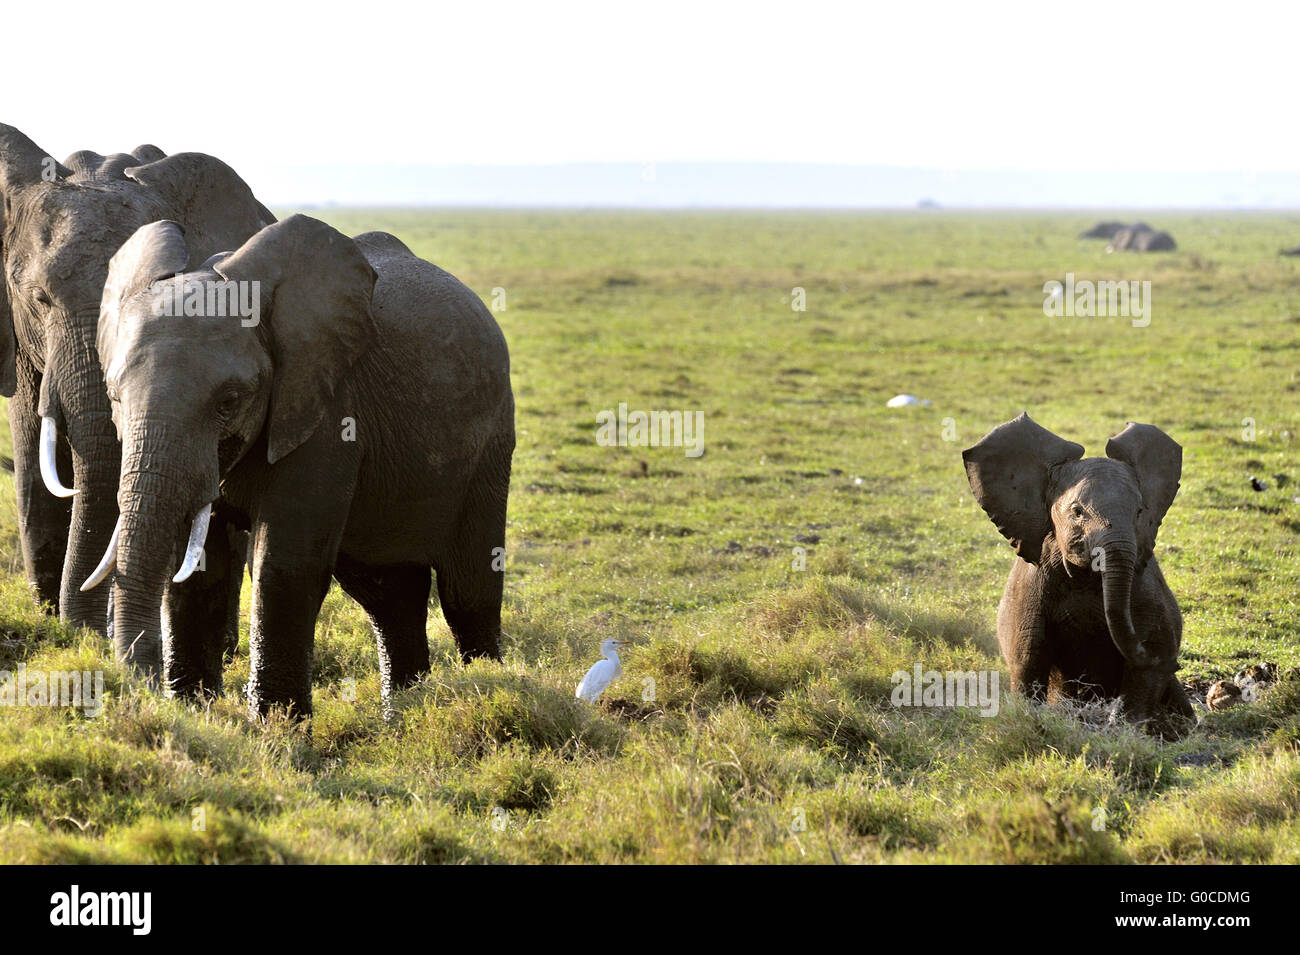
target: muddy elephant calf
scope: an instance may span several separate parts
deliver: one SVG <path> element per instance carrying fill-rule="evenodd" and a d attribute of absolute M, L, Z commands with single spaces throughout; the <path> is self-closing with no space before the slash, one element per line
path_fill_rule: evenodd
<path fill-rule="evenodd" d="M 1018 552 L 997 613 L 998 640 L 1016 690 L 1042 700 L 1050 694 L 1083 699 L 1120 698 L 1124 716 L 1163 736 L 1179 736 L 1195 724 L 1194 713 L 1175 674 L 1182 633 L 1182 615 L 1153 555 L 1156 532 L 1179 487 L 1182 448 L 1154 426 L 1132 423 L 1106 444 L 1106 457 L 1082 459 L 1084 447 L 1060 438 L 1023 415 L 998 427 L 962 455 L 975 499 Z"/>
<path fill-rule="evenodd" d="M 171 221 L 145 225 L 113 256 L 96 342 L 122 447 L 120 519 L 105 559 L 86 584 L 94 586 L 113 571 L 114 624 L 156 645 L 164 639 L 160 603 L 168 576 L 186 577 L 198 563 L 213 501 L 247 517 L 252 589 L 250 704 L 258 714 L 281 705 L 300 715 L 310 714 L 312 649 L 317 616 L 332 575 L 368 612 L 378 639 L 385 698 L 430 668 L 425 623 L 433 573 L 443 611 L 463 656 L 499 656 L 504 528 L 514 429 L 508 354 L 502 333 L 482 302 L 455 278 L 416 257 L 392 235 L 371 232 L 351 240 L 318 220 L 298 215 L 258 232 L 235 252 L 220 254 L 191 273 L 181 228 Z M 167 634 L 167 658 L 220 659 L 179 632 Z"/>

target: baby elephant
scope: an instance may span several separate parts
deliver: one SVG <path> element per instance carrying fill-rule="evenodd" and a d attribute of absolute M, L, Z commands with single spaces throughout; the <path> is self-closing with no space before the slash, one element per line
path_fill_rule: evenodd
<path fill-rule="evenodd" d="M 249 527 L 252 587 L 250 704 L 258 714 L 278 705 L 304 716 L 311 712 L 312 649 L 317 616 L 332 576 L 365 608 L 378 638 L 384 697 L 429 669 L 426 620 L 433 571 L 444 615 L 463 656 L 498 656 L 507 493 L 515 433 L 507 345 L 493 317 L 473 292 L 384 232 L 348 238 L 322 222 L 299 215 L 262 229 L 234 251 L 217 255 L 191 272 L 180 225 L 164 221 L 144 226 L 112 257 L 96 342 L 122 450 L 118 530 L 88 587 L 113 576 L 112 606 L 121 655 L 147 672 L 218 668 L 204 683 L 219 686 L 220 648 L 198 646 L 179 621 L 173 629 L 162 597 L 169 576 L 181 581 L 198 568 L 214 501 Z"/>
<path fill-rule="evenodd" d="M 998 609 L 997 632 L 1002 654 L 1010 670 L 1013 688 L 1041 700 L 1054 696 L 1083 699 L 1119 698 L 1124 716 L 1161 736 L 1176 738 L 1195 726 L 1195 714 L 1175 674 L 1182 631 L 1182 615 L 1153 555 L 1156 533 L 1180 485 L 1182 448 L 1153 425 L 1131 423 L 1106 444 L 1106 457 L 1083 458 L 1083 446 L 1059 438 L 1024 415 L 997 427 L 962 455 L 975 498 L 1018 553 Z"/>

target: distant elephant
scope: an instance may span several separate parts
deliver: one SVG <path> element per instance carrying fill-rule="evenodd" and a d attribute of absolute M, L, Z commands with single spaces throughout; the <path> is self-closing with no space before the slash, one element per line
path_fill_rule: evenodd
<path fill-rule="evenodd" d="M 320 221 L 297 215 L 260 231 L 233 253 L 219 254 L 186 275 L 190 259 L 181 227 L 170 221 L 142 227 L 112 259 L 99 325 L 98 350 L 123 447 L 119 529 L 89 587 L 115 569 L 115 624 L 151 646 L 161 643 L 159 604 L 165 583 L 180 561 L 184 577 L 202 551 L 208 507 L 219 496 L 251 526 L 252 600 L 250 706 L 259 715 L 278 705 L 304 717 L 311 712 L 311 661 L 316 619 L 332 575 L 368 612 L 377 637 L 385 699 L 429 670 L 426 622 L 432 568 L 445 617 L 463 657 L 499 656 L 506 504 L 515 433 L 507 347 L 497 323 L 479 298 L 451 275 L 418 258 L 390 234 L 371 232 L 351 240 Z M 227 287 L 257 293 L 257 319 L 229 316 L 222 307 L 176 318 L 176 301 Z M 189 637 L 174 631 L 171 644 Z"/>
<path fill-rule="evenodd" d="M 107 157 L 84 150 L 59 163 L 17 129 L 0 124 L 0 253 L 4 274 L 0 286 L 0 392 L 8 396 L 14 447 L 16 491 L 25 571 L 35 593 L 68 623 L 106 631 L 106 593 L 78 591 L 109 542 L 116 518 L 120 455 L 95 344 L 99 308 L 111 256 L 143 224 L 168 217 L 185 225 L 188 251 L 198 260 L 238 245 L 274 219 L 233 170 L 213 157 L 195 153 L 167 156 L 154 145 Z M 196 628 L 219 628 L 228 642 L 235 629 L 242 564 L 237 528 L 227 528 L 228 554 L 211 547 L 206 578 L 168 591 L 171 614 Z M 202 662 L 177 658 L 166 675 L 173 689 L 188 693 L 203 684 Z M 162 662 L 142 653 L 133 633 L 115 633 L 118 655 L 157 677 Z"/>
<path fill-rule="evenodd" d="M 1121 230 L 1127 227 L 1125 223 L 1111 220 L 1105 220 L 1097 223 L 1093 226 L 1078 235 L 1079 239 L 1103 239 L 1110 240 Z"/>
<path fill-rule="evenodd" d="M 1080 239 L 1099 239 L 1112 240 L 1121 232 L 1127 229 L 1136 233 L 1154 231 L 1151 226 L 1144 222 L 1140 221 L 1131 225 L 1116 220 L 1103 220 L 1078 235 Z"/>
<path fill-rule="evenodd" d="M 1154 230 L 1141 223 L 1135 226 L 1122 229 L 1113 236 L 1110 247 L 1113 251 L 1134 251 L 1141 252 L 1174 251 L 1177 247 L 1171 235 L 1167 232 Z"/>
<path fill-rule="evenodd" d="M 1119 697 L 1124 716 L 1164 736 L 1178 736 L 1195 723 L 1194 713 L 1176 674 L 1183 618 L 1153 555 L 1157 530 L 1180 485 L 1182 448 L 1155 426 L 1131 423 L 1106 444 L 1107 457 L 1082 459 L 1083 446 L 1059 438 L 1024 415 L 997 427 L 962 455 L 974 497 L 1018 553 L 996 615 L 998 639 L 1015 690 L 1044 701 L 1048 695 L 1088 699 Z"/>

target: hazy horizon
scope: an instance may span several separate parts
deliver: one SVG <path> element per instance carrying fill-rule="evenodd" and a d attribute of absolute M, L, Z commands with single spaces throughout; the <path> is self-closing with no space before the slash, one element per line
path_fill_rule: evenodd
<path fill-rule="evenodd" d="M 264 200 L 276 206 L 322 206 L 564 208 L 909 209 L 925 204 L 951 209 L 1059 209 L 1300 210 L 1300 173 L 1206 172 L 1169 173 L 1038 170 L 966 170 L 829 163 L 720 162 L 618 163 L 577 162 L 524 164 L 254 164 L 240 171 Z"/>

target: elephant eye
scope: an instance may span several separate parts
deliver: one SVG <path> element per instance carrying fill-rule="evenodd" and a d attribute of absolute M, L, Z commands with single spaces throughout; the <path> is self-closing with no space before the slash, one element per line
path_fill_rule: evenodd
<path fill-rule="evenodd" d="M 1077 518 L 1082 518 L 1084 515 L 1084 510 L 1078 502 L 1071 505 L 1071 513 Z"/>
<path fill-rule="evenodd" d="M 47 308 L 53 305 L 52 299 L 44 289 L 38 288 L 33 292 L 33 297 L 36 302 L 43 307 Z"/>
<path fill-rule="evenodd" d="M 234 393 L 227 393 L 220 401 L 217 407 L 217 412 L 218 416 L 223 422 L 229 420 L 234 414 L 238 407 L 239 401 L 238 395 Z"/>

